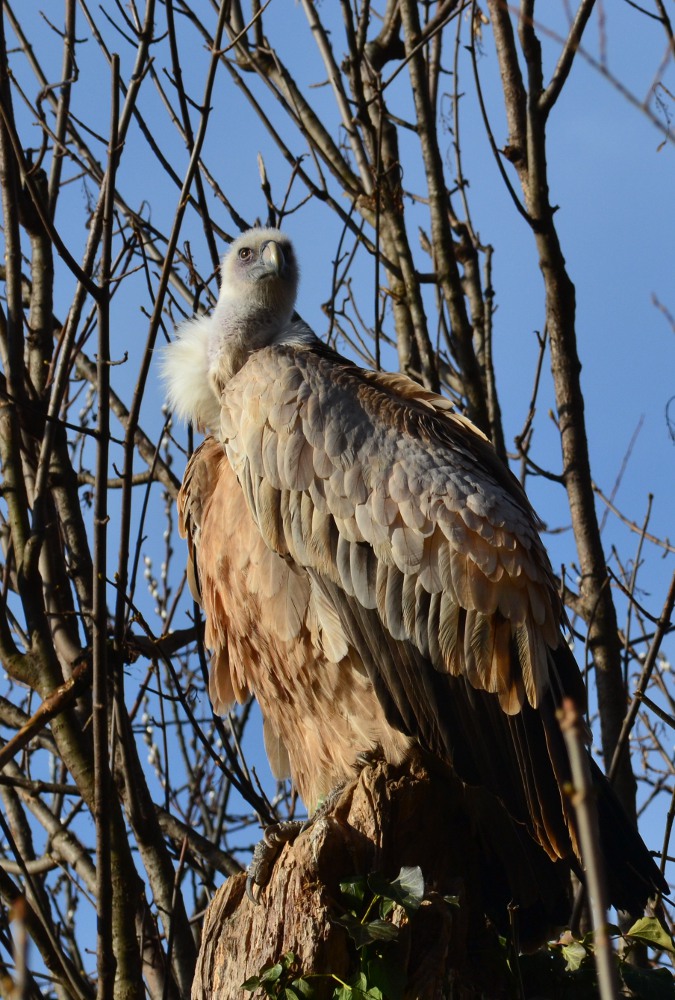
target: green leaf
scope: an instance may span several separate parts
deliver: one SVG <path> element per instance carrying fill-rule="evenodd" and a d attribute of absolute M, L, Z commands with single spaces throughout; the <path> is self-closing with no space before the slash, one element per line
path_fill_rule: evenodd
<path fill-rule="evenodd" d="M 253 976 L 246 980 L 240 987 L 241 989 L 252 992 L 260 986 L 260 976 Z"/>
<path fill-rule="evenodd" d="M 351 987 L 339 985 L 341 986 L 336 987 L 332 996 L 332 1000 L 353 1000 L 353 992 Z"/>
<path fill-rule="evenodd" d="M 388 941 L 395 940 L 398 936 L 399 932 L 399 928 L 387 921 L 379 919 L 376 919 L 362 925 L 362 929 L 367 933 L 370 942 L 379 941 Z"/>
<path fill-rule="evenodd" d="M 666 950 L 672 954 L 675 954 L 675 943 L 671 937 L 656 918 L 652 918 L 645 917 L 639 919 L 627 932 L 626 937 L 644 942 L 655 948 Z"/>
<path fill-rule="evenodd" d="M 315 992 L 311 980 L 301 977 L 292 982 L 292 985 L 302 997 L 308 998 L 312 998 Z"/>
<path fill-rule="evenodd" d="M 388 1000 L 403 1000 L 406 983 L 405 971 L 401 967 L 401 963 L 389 951 L 386 957 L 376 957 L 369 960 L 366 966 L 369 986 L 378 988 Z"/>
<path fill-rule="evenodd" d="M 355 877 L 344 881 L 339 884 L 341 894 L 350 905 L 356 910 L 360 909 L 365 897 L 366 881 L 364 877 Z"/>
<path fill-rule="evenodd" d="M 410 905 L 415 904 L 414 908 L 417 909 L 421 903 L 424 897 L 425 887 L 423 873 L 419 866 L 411 867 L 405 866 L 400 869 L 399 874 L 392 884 L 398 886 L 406 895 L 410 901 Z"/>
<path fill-rule="evenodd" d="M 573 972 L 578 970 L 588 953 L 585 947 L 578 941 L 573 941 L 569 944 L 562 946 L 562 953 L 566 961 L 566 970 Z"/>
<path fill-rule="evenodd" d="M 261 984 L 265 983 L 276 982 L 281 976 L 284 971 L 283 965 L 279 962 L 263 970 L 260 975 L 260 982 Z"/>
<path fill-rule="evenodd" d="M 283 989 L 280 995 L 281 1000 L 310 1000 L 314 995 L 311 985 L 307 980 L 301 978 L 294 981 Z"/>
<path fill-rule="evenodd" d="M 368 876 L 367 882 L 370 889 L 375 894 L 394 901 L 402 906 L 408 911 L 414 911 L 418 909 L 424 897 L 424 881 L 421 868 L 417 867 L 402 867 L 397 878 L 390 882 L 377 872 Z"/>
<path fill-rule="evenodd" d="M 367 885 L 373 894 L 397 901 L 393 883 L 378 872 L 372 872 L 367 877 Z"/>
<path fill-rule="evenodd" d="M 378 942 L 396 940 L 400 929 L 385 921 L 377 919 L 363 924 L 351 914 L 344 914 L 335 921 L 346 929 L 358 949 L 377 941 Z"/>
<path fill-rule="evenodd" d="M 352 995 L 351 1000 L 364 1000 L 383 1000 L 383 995 L 380 989 L 373 986 L 369 986 L 367 979 L 364 973 L 359 973 L 354 979 L 352 987 Z"/>

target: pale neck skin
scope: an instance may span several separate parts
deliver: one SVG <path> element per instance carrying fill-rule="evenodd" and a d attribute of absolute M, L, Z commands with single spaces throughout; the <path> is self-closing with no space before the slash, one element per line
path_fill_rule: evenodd
<path fill-rule="evenodd" d="M 210 378 L 217 377 L 220 383 L 224 384 L 241 369 L 250 355 L 263 347 L 282 342 L 290 323 L 293 307 L 280 313 L 257 300 L 236 295 L 221 296 L 212 317 L 210 334 L 208 342 L 208 365 Z"/>

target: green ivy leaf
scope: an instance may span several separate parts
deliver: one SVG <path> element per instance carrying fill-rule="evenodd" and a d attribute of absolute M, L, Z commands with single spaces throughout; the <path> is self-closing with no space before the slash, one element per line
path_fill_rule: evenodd
<path fill-rule="evenodd" d="M 373 873 L 367 878 L 368 885 L 373 893 L 400 904 L 408 912 L 417 910 L 421 904 L 424 896 L 424 880 L 420 866 L 414 867 L 402 867 L 397 877 L 391 882 L 378 873 Z"/>
<path fill-rule="evenodd" d="M 341 894 L 352 907 L 355 911 L 359 909 L 364 900 L 366 887 L 366 881 L 364 877 L 353 877 L 353 878 L 340 882 L 339 886 Z"/>
<path fill-rule="evenodd" d="M 394 899 L 392 887 L 392 882 L 384 877 L 380 872 L 372 872 L 367 877 L 367 885 L 373 894 L 388 899 Z"/>
<path fill-rule="evenodd" d="M 399 932 L 399 928 L 385 920 L 375 919 L 361 926 L 366 931 L 370 942 L 381 941 L 391 941 L 397 939 Z"/>
<path fill-rule="evenodd" d="M 672 954 L 675 954 L 675 944 L 672 937 L 671 937 L 656 918 L 643 917 L 636 921 L 627 933 L 626 937 L 644 942 L 655 948 L 666 950 Z"/>
<path fill-rule="evenodd" d="M 260 976 L 253 976 L 248 979 L 243 983 L 241 984 L 240 988 L 244 990 L 252 992 L 260 986 Z"/>
<path fill-rule="evenodd" d="M 332 1000 L 353 1000 L 353 992 L 351 987 L 339 985 L 341 986 L 336 987 L 332 996 Z"/>
<path fill-rule="evenodd" d="M 377 956 L 368 961 L 366 967 L 368 981 L 371 987 L 376 987 L 389 1000 L 403 1000 L 406 983 L 406 974 L 399 961 L 388 951 L 386 957 Z"/>
<path fill-rule="evenodd" d="M 351 996 L 348 1000 L 384 1000 L 383 995 L 380 989 L 374 986 L 369 985 L 367 978 L 362 971 L 353 979 Z"/>
<path fill-rule="evenodd" d="M 363 924 L 351 914 L 345 914 L 338 918 L 337 922 L 346 929 L 358 949 L 375 942 L 390 941 L 397 938 L 400 929 L 386 921 L 378 919 Z"/>
<path fill-rule="evenodd" d="M 263 970 L 260 975 L 260 984 L 275 982 L 278 981 L 284 971 L 284 967 L 281 962 L 279 962 Z"/>
<path fill-rule="evenodd" d="M 588 953 L 585 947 L 578 941 L 573 941 L 569 944 L 563 945 L 562 949 L 562 953 L 566 961 L 566 970 L 573 972 L 578 970 Z"/>
<path fill-rule="evenodd" d="M 417 909 L 420 905 L 424 898 L 425 886 L 422 870 L 419 866 L 412 867 L 404 866 L 401 869 L 396 879 L 394 880 L 393 885 L 398 887 L 405 893 L 410 905 Z"/>
<path fill-rule="evenodd" d="M 291 986 L 300 997 L 311 998 L 314 996 L 314 990 L 311 982 L 307 979 L 301 977 L 292 981 Z"/>
<path fill-rule="evenodd" d="M 280 994 L 280 1000 L 308 1000 L 314 995 L 310 985 L 307 980 L 302 979 L 298 979 L 283 988 Z"/>

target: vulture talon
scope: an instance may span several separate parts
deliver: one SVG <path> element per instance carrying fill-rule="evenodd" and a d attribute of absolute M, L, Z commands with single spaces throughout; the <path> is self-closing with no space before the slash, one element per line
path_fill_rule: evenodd
<path fill-rule="evenodd" d="M 255 896 L 255 886 L 256 884 L 254 875 L 251 872 L 251 868 L 250 864 L 247 870 L 246 887 L 246 894 L 250 901 L 255 905 L 260 905 L 260 898 Z"/>
<path fill-rule="evenodd" d="M 262 838 L 255 846 L 252 858 L 247 870 L 246 893 L 249 899 L 257 906 L 260 902 L 260 892 L 255 896 L 256 885 L 260 891 L 268 885 L 270 881 L 274 864 L 284 845 L 292 841 L 307 828 L 311 821 L 303 820 L 287 820 L 266 827 Z"/>
<path fill-rule="evenodd" d="M 261 890 L 267 886 L 271 879 L 273 867 L 284 845 L 293 841 L 302 833 L 308 830 L 319 820 L 333 809 L 347 782 L 342 782 L 327 794 L 311 817 L 305 820 L 286 820 L 266 827 L 260 841 L 256 844 L 251 861 L 247 869 L 246 892 L 249 899 L 257 906 L 260 902 L 260 891 L 256 898 L 255 891 L 256 886 Z M 364 760 L 363 767 L 371 762 Z"/>

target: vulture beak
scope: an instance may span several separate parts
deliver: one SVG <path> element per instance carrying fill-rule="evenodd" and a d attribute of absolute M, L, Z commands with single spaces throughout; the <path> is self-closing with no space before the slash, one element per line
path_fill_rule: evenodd
<path fill-rule="evenodd" d="M 273 240 L 269 240 L 261 246 L 260 255 L 260 263 L 263 267 L 266 274 L 270 276 L 279 276 L 283 274 L 286 264 L 283 252 L 279 244 Z"/>

